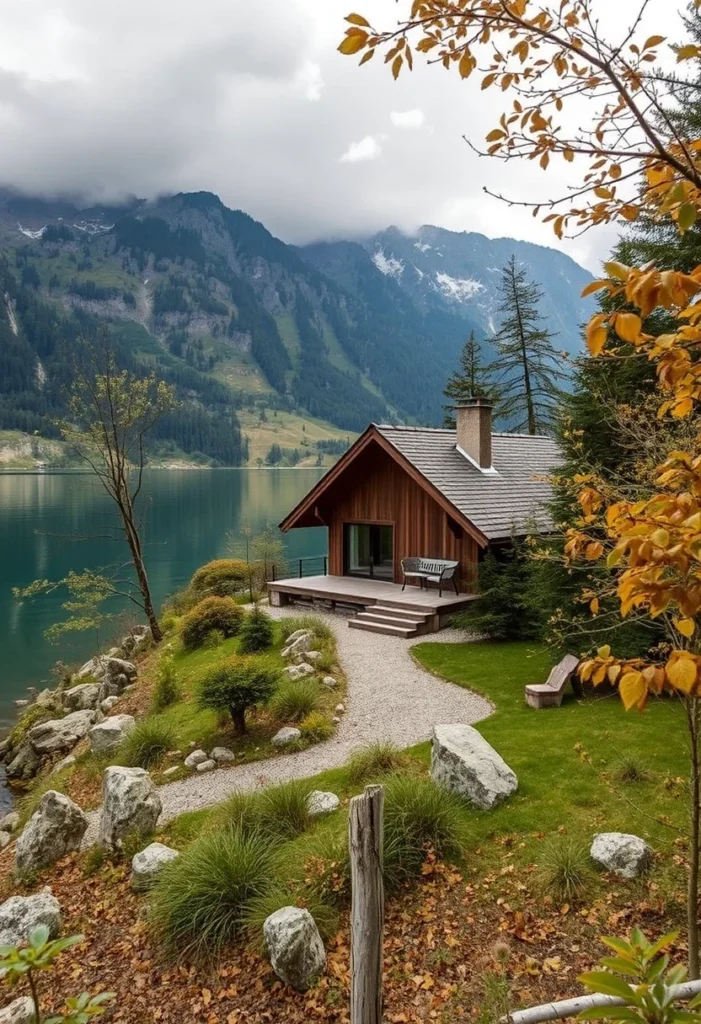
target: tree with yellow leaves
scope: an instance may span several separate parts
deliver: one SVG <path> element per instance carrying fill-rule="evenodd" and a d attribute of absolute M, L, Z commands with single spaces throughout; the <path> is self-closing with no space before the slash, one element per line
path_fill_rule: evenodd
<path fill-rule="evenodd" d="M 400 22 L 389 28 L 375 27 L 364 14 L 350 14 L 340 52 L 360 55 L 361 65 L 381 53 L 395 78 L 412 67 L 417 55 L 504 94 L 506 107 L 477 151 L 500 161 L 530 160 L 545 170 L 557 159 L 583 168 L 575 187 L 543 204 L 507 196 L 506 202 L 532 207 L 535 216 L 542 212 L 560 238 L 601 224 L 634 221 L 641 217 L 673 224 L 681 236 L 696 223 L 701 207 L 701 142 L 685 120 L 670 114 L 679 77 L 669 73 L 667 62 L 699 61 L 701 49 L 694 41 L 675 46 L 661 34 L 642 31 L 648 2 L 640 2 L 621 38 L 606 38 L 597 19 L 596 0 L 563 0 L 555 4 L 519 0 L 406 0 Z M 608 481 L 587 475 L 578 480 L 581 521 L 567 537 L 566 558 L 608 563 L 622 618 L 635 614 L 664 622 L 666 639 L 658 658 L 622 662 L 606 647 L 582 667 L 585 679 L 616 684 L 626 708 L 643 708 L 649 696 L 668 692 L 684 700 L 691 739 L 691 829 L 688 908 L 689 964 L 693 977 L 699 974 L 698 921 L 701 772 L 701 439 L 695 436 L 687 448 L 668 451 L 634 494 L 622 493 Z M 660 394 L 658 415 L 680 421 L 692 416 L 701 398 L 701 265 L 685 272 L 649 265 L 636 268 L 614 261 L 605 265 L 607 277 L 585 289 L 606 291 L 612 300 L 587 326 L 587 344 L 593 358 L 616 358 L 618 343 L 633 347 L 633 358 L 647 358 L 655 366 Z M 667 313 L 673 328 L 659 337 L 646 332 L 646 319 L 660 307 Z M 592 615 L 598 613 L 598 596 L 589 598 Z"/>

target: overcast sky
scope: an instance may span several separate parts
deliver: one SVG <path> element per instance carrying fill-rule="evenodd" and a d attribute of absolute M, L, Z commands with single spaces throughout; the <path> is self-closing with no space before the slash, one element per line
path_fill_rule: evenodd
<path fill-rule="evenodd" d="M 398 8 L 391 0 L 32 0 L 2 0 L 0 14 L 0 181 L 33 193 L 77 192 L 97 199 L 201 189 L 215 191 L 227 205 L 244 209 L 285 240 L 299 243 L 323 238 L 360 236 L 393 224 L 411 230 L 423 222 L 495 236 L 507 235 L 562 248 L 595 271 L 616 233 L 606 228 L 571 242 L 557 243 L 549 227 L 484 195 L 484 183 L 518 197 L 541 198 L 565 181 L 561 171 L 546 175 L 531 164 L 500 165 L 474 156 L 462 138 L 463 133 L 481 142 L 501 108 L 501 98 L 436 67 L 419 69 L 395 82 L 377 59 L 363 68 L 335 51 L 344 30 L 343 16 L 354 9 L 372 14 L 377 23 L 392 24 Z M 613 5 L 596 0 L 604 9 L 638 7 L 629 0 Z M 668 0 L 654 0 L 667 6 L 661 30 L 671 32 Z"/>

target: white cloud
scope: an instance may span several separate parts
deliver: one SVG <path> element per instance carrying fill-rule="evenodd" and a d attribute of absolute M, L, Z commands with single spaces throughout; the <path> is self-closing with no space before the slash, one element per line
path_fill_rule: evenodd
<path fill-rule="evenodd" d="M 425 122 L 425 116 L 424 111 L 420 108 L 413 109 L 401 112 L 397 111 L 391 111 L 390 116 L 392 123 L 395 127 L 406 128 L 412 129 L 421 127 Z"/>
<path fill-rule="evenodd" d="M 320 101 L 325 84 L 323 79 L 320 66 L 312 61 L 307 61 L 300 70 L 297 76 L 297 80 L 302 89 L 303 94 L 306 99 L 313 102 Z"/>
<path fill-rule="evenodd" d="M 375 160 L 381 155 L 382 147 L 375 136 L 369 135 L 359 141 L 351 143 L 348 148 L 340 158 L 340 162 L 348 162 L 355 163 Z"/>

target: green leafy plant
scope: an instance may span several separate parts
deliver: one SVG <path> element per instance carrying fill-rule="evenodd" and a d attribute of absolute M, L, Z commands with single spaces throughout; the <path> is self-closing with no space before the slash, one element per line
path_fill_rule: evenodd
<path fill-rule="evenodd" d="M 206 594 L 221 597 L 233 596 L 246 588 L 248 581 L 248 568 L 246 562 L 241 559 L 216 559 L 205 564 L 196 570 L 190 582 L 192 590 L 202 595 Z"/>
<path fill-rule="evenodd" d="M 158 675 L 153 698 L 153 706 L 156 711 L 161 711 L 179 701 L 181 696 L 180 688 L 178 684 L 176 669 L 172 657 L 168 655 L 159 660 Z"/>
<path fill-rule="evenodd" d="M 246 731 L 246 713 L 252 708 L 269 700 L 279 681 L 279 671 L 276 666 L 262 658 L 247 656 L 242 657 L 236 656 L 221 663 L 206 675 L 201 684 L 199 694 L 199 707 L 230 712 L 236 735 L 243 735 Z"/>
<path fill-rule="evenodd" d="M 138 722 L 120 745 L 117 755 L 118 762 L 131 767 L 139 767 L 147 769 L 158 763 L 168 750 L 172 750 L 176 742 L 176 735 L 172 726 L 156 717 L 148 717 Z"/>
<path fill-rule="evenodd" d="M 318 708 L 320 701 L 320 692 L 318 683 L 310 679 L 301 679 L 297 680 L 287 680 L 281 683 L 270 700 L 269 706 L 272 713 L 279 721 L 298 721 L 303 719 Z"/>
<path fill-rule="evenodd" d="M 240 630 L 239 647 L 240 652 L 246 654 L 259 652 L 271 648 L 274 638 L 274 629 L 272 619 L 256 605 L 245 619 Z"/>
<path fill-rule="evenodd" d="M 404 767 L 407 761 L 406 757 L 395 744 L 387 740 L 379 740 L 362 746 L 353 751 L 347 762 L 347 769 L 350 782 L 354 785 L 364 784 L 375 780 Z"/>
<path fill-rule="evenodd" d="M 688 975 L 684 965 L 670 966 L 670 956 L 665 952 L 677 939 L 677 932 L 666 934 L 652 944 L 640 929 L 634 928 L 627 940 L 613 937 L 603 937 L 601 941 L 616 955 L 603 957 L 600 961 L 602 969 L 585 973 L 577 979 L 596 995 L 614 996 L 627 1005 L 615 1006 L 593 1006 L 580 1012 L 577 1019 L 586 1020 L 608 1019 L 626 1021 L 636 1024 L 699 1024 L 701 1014 L 694 1011 L 701 1006 L 701 992 L 688 1002 L 686 1011 L 679 1008 L 679 1001 L 670 990 L 674 986 L 682 984 Z"/>
<path fill-rule="evenodd" d="M 46 1018 L 42 1015 L 36 974 L 51 969 L 57 957 L 64 951 L 82 942 L 85 936 L 75 935 L 50 941 L 48 927 L 42 925 L 32 931 L 27 945 L 0 945 L 0 969 L 7 984 L 13 988 L 23 977 L 27 979 L 34 1007 L 34 1024 L 85 1024 L 94 1017 L 104 1012 L 103 1004 L 114 998 L 114 993 L 105 992 L 92 996 L 88 993 L 66 999 L 67 1013 Z"/>
<path fill-rule="evenodd" d="M 180 627 L 180 636 L 185 650 L 192 650 L 203 645 L 209 633 L 219 629 L 226 639 L 239 633 L 244 614 L 243 609 L 230 597 L 207 597 L 183 616 Z"/>

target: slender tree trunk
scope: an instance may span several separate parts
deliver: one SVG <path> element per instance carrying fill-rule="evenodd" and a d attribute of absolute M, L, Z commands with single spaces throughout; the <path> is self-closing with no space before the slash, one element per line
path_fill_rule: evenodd
<path fill-rule="evenodd" d="M 234 707 L 230 707 L 230 712 L 234 727 L 235 735 L 240 736 L 245 735 L 247 731 L 246 727 L 245 710 Z"/>
<path fill-rule="evenodd" d="M 31 992 L 31 996 L 34 1006 L 34 1024 L 42 1024 L 42 1018 L 39 1001 L 38 992 L 34 971 L 30 970 L 28 973 L 28 980 Z"/>
<path fill-rule="evenodd" d="M 536 422 L 535 413 L 528 361 L 528 357 L 525 340 L 525 334 L 521 312 L 517 287 L 514 279 L 513 286 L 515 308 L 518 322 L 519 338 L 523 366 L 524 384 L 527 411 L 528 427 L 528 432 L 531 436 L 536 434 Z"/>
<path fill-rule="evenodd" d="M 163 634 L 158 621 L 151 595 L 149 582 L 143 558 L 141 542 L 134 518 L 133 508 L 128 494 L 121 494 L 118 504 L 127 541 L 136 573 L 139 590 L 142 596 L 143 606 L 154 642 L 159 643 L 163 638 Z"/>
<path fill-rule="evenodd" d="M 688 926 L 688 960 L 689 974 L 692 979 L 699 979 L 699 938 L 698 915 L 699 885 L 699 861 L 700 857 L 699 838 L 699 831 L 701 820 L 701 790 L 699 736 L 700 716 L 698 698 L 688 697 L 686 701 L 686 710 L 689 729 L 690 749 L 690 777 L 689 784 L 690 806 L 690 840 L 687 908 Z"/>

